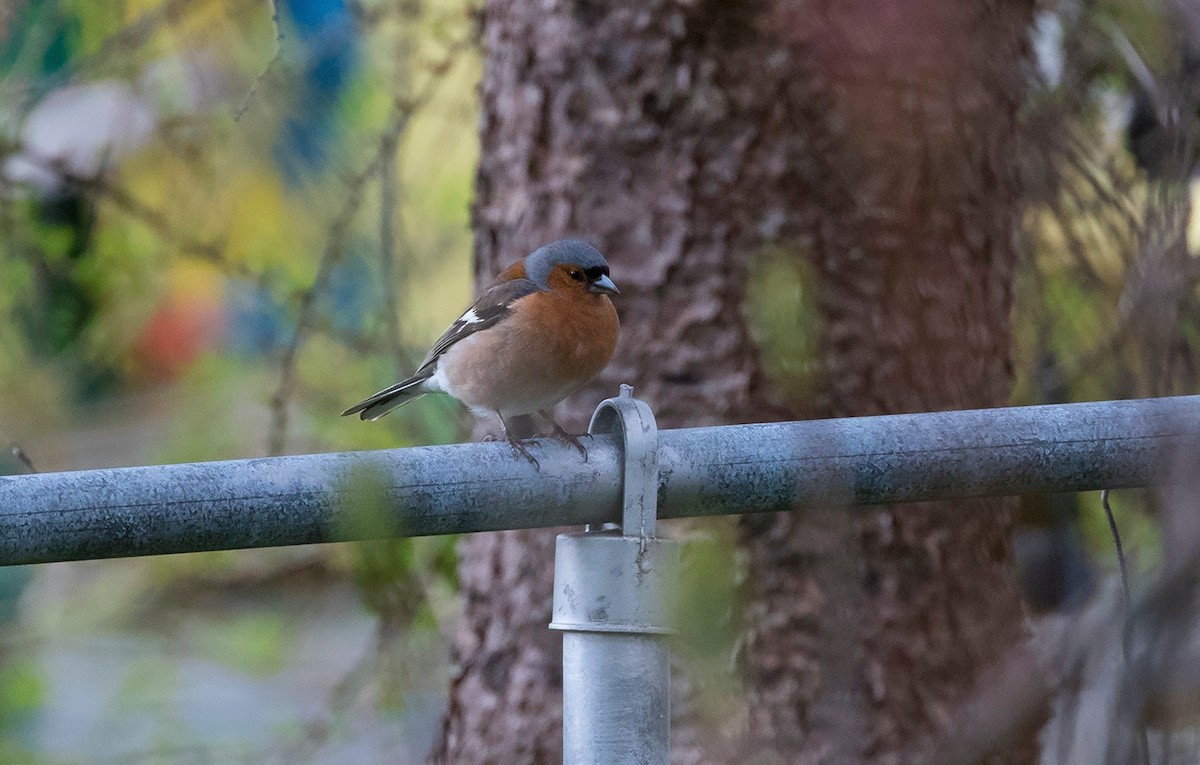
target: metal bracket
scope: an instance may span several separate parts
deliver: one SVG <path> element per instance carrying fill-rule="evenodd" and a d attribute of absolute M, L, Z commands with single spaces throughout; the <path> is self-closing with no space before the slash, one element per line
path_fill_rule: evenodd
<path fill-rule="evenodd" d="M 602 401 L 593 414 L 588 433 L 618 433 L 622 441 L 623 496 L 622 529 L 606 524 L 601 530 L 587 529 L 584 533 L 562 534 L 557 538 L 552 629 L 606 633 L 671 634 L 674 620 L 673 594 L 678 573 L 679 544 L 655 537 L 658 483 L 657 426 L 649 405 L 633 397 L 633 387 L 622 384 L 619 396 Z"/>
<path fill-rule="evenodd" d="M 669 764 L 670 684 L 669 652 L 666 639 L 674 621 L 674 592 L 679 568 L 680 546 L 672 540 L 656 538 L 658 478 L 658 433 L 652 410 L 646 403 L 634 398 L 632 386 L 622 385 L 618 396 L 603 401 L 594 412 L 589 429 L 590 434 L 611 433 L 620 439 L 622 454 L 622 529 L 606 523 L 602 529 L 559 535 L 556 541 L 555 574 L 551 628 L 563 632 L 563 706 L 564 762 L 573 765 L 622 765 L 633 762 L 662 765 Z"/>
<path fill-rule="evenodd" d="M 658 438 L 655 418 L 648 404 L 633 397 L 633 387 L 627 384 L 621 384 L 619 396 L 603 400 L 594 412 L 588 428 L 588 434 L 609 433 L 617 435 L 622 441 L 623 463 L 622 487 L 623 491 L 622 529 L 626 535 L 654 539 L 656 530 L 658 479 Z"/>

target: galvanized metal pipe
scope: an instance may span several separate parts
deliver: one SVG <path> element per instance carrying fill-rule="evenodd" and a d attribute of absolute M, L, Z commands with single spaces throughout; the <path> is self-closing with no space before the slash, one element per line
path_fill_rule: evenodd
<path fill-rule="evenodd" d="M 640 544 L 637 536 L 623 536 L 618 530 L 558 535 L 556 544 L 552 629 L 563 632 L 563 761 L 572 765 L 622 765 L 626 763 L 669 765 L 670 675 L 668 643 L 680 560 L 679 543 L 657 538 Z"/>
<path fill-rule="evenodd" d="M 611 522 L 620 519 L 620 453 L 611 435 L 592 439 L 587 463 L 570 447 L 550 441 L 533 446 L 541 471 L 500 443 L 489 443 L 0 477 L 0 565 L 324 542 L 368 536 L 346 514 L 375 483 L 355 477 L 371 470 L 383 483 L 395 522 L 389 532 L 410 536 Z M 660 431 L 659 518 L 781 510 L 816 505 L 874 504 L 957 497 L 1146 486 L 1159 455 L 1200 434 L 1200 396 Z"/>
<path fill-rule="evenodd" d="M 615 638 L 611 635 L 579 631 L 563 632 L 563 660 L 564 686 L 563 713 L 563 763 L 567 765 L 666 765 L 669 761 L 669 694 L 670 682 L 668 641 L 665 636 L 632 634 Z"/>

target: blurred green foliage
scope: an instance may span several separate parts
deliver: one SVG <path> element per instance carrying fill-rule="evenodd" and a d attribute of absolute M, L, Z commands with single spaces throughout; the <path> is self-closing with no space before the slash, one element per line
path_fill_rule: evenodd
<path fill-rule="evenodd" d="M 78 406 L 181 379 L 190 405 L 172 404 L 186 416 L 270 400 L 280 358 L 271 351 L 248 358 L 229 349 L 226 307 L 232 290 L 261 289 L 280 326 L 272 347 L 288 342 L 299 294 L 311 286 L 324 252 L 340 248 L 358 278 L 378 273 L 380 200 L 377 176 L 364 180 L 363 203 L 337 242 L 330 228 L 345 197 L 347 179 L 369 163 L 397 99 L 423 97 L 397 138 L 398 222 L 394 237 L 403 262 L 396 301 L 406 360 L 412 359 L 457 312 L 470 293 L 469 198 L 476 154 L 473 118 L 477 58 L 469 46 L 470 22 L 466 4 L 447 1 L 423 3 L 402 14 L 391 4 L 359 6 L 360 64 L 333 105 L 330 165 L 325 170 L 292 179 L 277 164 L 280 131 L 287 126 L 304 74 L 303 55 L 284 42 L 276 58 L 272 23 L 261 7 L 249 4 L 129 2 L 111 4 L 30 2 L 9 35 L 4 89 L 18 94 L 0 124 L 19 125 L 22 110 L 35 109 L 42 86 L 60 84 L 32 52 L 60 38 L 80 82 L 127 81 L 142 89 L 162 120 L 144 143 L 111 160 L 101 181 L 64 192 L 70 203 L 8 190 L 1 209 L 6 235 L 0 243 L 0 308 L 22 321 L 1 327 L 0 385 L 16 394 L 0 404 L 0 421 L 23 443 L 71 418 Z M 293 442 L 310 449 L 399 445 L 414 439 L 444 442 L 461 434 L 450 406 L 421 402 L 414 418 L 393 418 L 371 428 L 325 416 L 393 379 L 400 365 L 384 346 L 382 302 L 376 290 L 347 305 L 338 295 L 324 305 L 298 355 Z M 266 435 L 237 427 L 193 428 L 170 450 L 192 459 L 260 453 Z M 202 338 L 180 364 L 147 346 L 155 324 L 169 327 L 171 319 L 184 327 L 166 341 L 198 325 Z M 178 90 L 214 88 L 201 107 L 182 110 Z M 396 61 L 393 54 L 402 38 L 411 38 L 407 61 Z M 51 203 L 74 211 L 49 217 Z M 113 45 L 124 36 L 138 45 Z"/>
<path fill-rule="evenodd" d="M 232 618 L 208 624 L 193 637 L 195 644 L 217 661 L 244 672 L 259 674 L 270 674 L 283 670 L 286 660 L 286 647 L 295 640 L 285 619 L 278 613 L 262 610 L 257 610 L 248 613 L 236 615 Z"/>
<path fill-rule="evenodd" d="M 0 668 L 0 728 L 10 730 L 26 722 L 32 711 L 37 709 L 45 700 L 44 685 L 35 661 L 28 657 L 9 656 Z"/>
<path fill-rule="evenodd" d="M 56 99 L 82 110 L 90 87 L 146 110 L 154 124 L 138 141 L 102 143 L 89 165 L 49 158 L 39 169 L 57 183 L 17 183 L 9 172 L 0 173 L 0 317 L 0 440 L 19 443 L 40 470 L 227 458 L 263 454 L 276 429 L 288 451 L 372 449 L 460 439 L 467 420 L 454 402 L 432 398 L 412 405 L 404 415 L 369 424 L 335 416 L 347 405 L 396 379 L 461 309 L 471 293 L 469 205 L 477 153 L 474 85 L 479 75 L 471 6 L 462 0 L 352 3 L 279 1 L 277 27 L 266 4 L 241 2 L 22 0 L 0 40 L 0 169 L 31 151 L 26 128 Z M 400 678 L 410 686 L 444 685 L 441 629 L 452 615 L 455 563 L 453 539 L 333 545 L 306 552 L 262 550 L 91 564 L 87 575 L 49 597 L 27 595 L 11 626 L 16 640 L 34 640 L 35 650 L 0 661 L 0 762 L 53 762 L 57 750 L 33 724 L 42 705 L 62 706 L 61 681 L 47 657 L 91 651 L 106 639 L 154 645 L 140 661 L 99 660 L 124 676 L 119 688 L 95 689 L 81 676 L 79 692 L 112 696 L 112 736 L 129 734 L 150 760 L 202 744 L 213 757 L 227 743 L 196 725 L 194 664 L 213 663 L 245 683 L 274 683 L 301 670 L 310 645 L 347 606 L 329 593 L 349 580 L 374 618 L 430 638 L 406 638 L 408 649 L 432 667 Z M 310 719 L 277 720 L 250 749 L 271 750 L 311 735 Z M 294 385 L 283 391 L 284 364 L 308 290 L 316 298 L 294 358 Z M 360 653 L 392 650 L 358 626 L 359 645 L 332 645 L 340 667 Z M 354 524 L 384 523 L 387 509 L 366 492 Z M 394 290 L 399 347 L 389 339 L 384 290 Z M 381 282 L 384 237 L 395 251 L 394 283 Z M 104 132 L 103 114 L 67 111 L 71 121 Z M 380 173 L 368 167 L 391 169 L 396 194 L 384 199 Z M 391 206 L 393 229 L 382 230 L 384 203 Z M 234 742 L 229 756 L 244 757 L 248 744 Z M 14 472 L 25 467 L 6 458 L 0 468 Z M 45 594 L 53 575 L 31 586 Z M 85 740 L 86 727 L 62 740 Z"/>
<path fill-rule="evenodd" d="M 811 410 L 813 401 L 820 394 L 823 379 L 820 342 L 821 332 L 816 291 L 817 287 L 815 270 L 806 254 L 773 245 L 756 254 L 752 260 L 747 291 L 748 319 L 763 350 L 761 359 L 765 373 L 793 409 L 803 412 Z"/>
<path fill-rule="evenodd" d="M 744 561 L 740 559 L 738 543 L 739 527 L 736 519 L 723 518 L 689 522 L 679 539 L 683 543 L 678 598 L 678 615 L 677 634 L 671 643 L 676 656 L 686 670 L 698 714 L 715 725 L 727 725 L 743 702 L 741 690 L 736 683 L 741 617 L 741 590 L 744 585 Z"/>

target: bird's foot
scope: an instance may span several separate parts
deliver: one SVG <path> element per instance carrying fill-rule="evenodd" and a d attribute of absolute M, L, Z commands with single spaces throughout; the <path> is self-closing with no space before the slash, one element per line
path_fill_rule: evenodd
<path fill-rule="evenodd" d="M 539 413 L 552 425 L 552 437 L 562 443 L 572 446 L 577 449 L 583 458 L 584 462 L 588 462 L 588 454 L 586 449 L 578 437 L 567 432 L 544 410 Z"/>
<path fill-rule="evenodd" d="M 511 449 L 517 454 L 523 457 L 532 463 L 535 468 L 540 472 L 540 463 L 533 455 L 523 441 L 511 437 L 507 437 L 507 441 Z"/>

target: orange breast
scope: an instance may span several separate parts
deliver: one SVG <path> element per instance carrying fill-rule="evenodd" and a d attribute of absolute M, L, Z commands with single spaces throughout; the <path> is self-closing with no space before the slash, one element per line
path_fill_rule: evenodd
<path fill-rule="evenodd" d="M 553 292 L 530 296 L 529 310 L 520 312 L 519 316 L 527 326 L 553 328 L 543 333 L 541 363 L 545 374 L 556 380 L 575 381 L 581 385 L 596 375 L 607 365 L 615 349 L 619 333 L 619 322 L 615 308 L 608 296 L 588 294 L 586 298 L 565 297 Z"/>
<path fill-rule="evenodd" d="M 441 362 L 454 389 L 447 391 L 469 406 L 510 415 L 529 413 L 548 408 L 576 390 L 602 370 L 614 352 L 619 332 L 619 323 L 615 308 L 605 295 L 565 296 L 552 292 L 540 292 L 522 299 L 514 306 L 514 313 L 495 327 L 467 338 L 449 350 Z"/>

